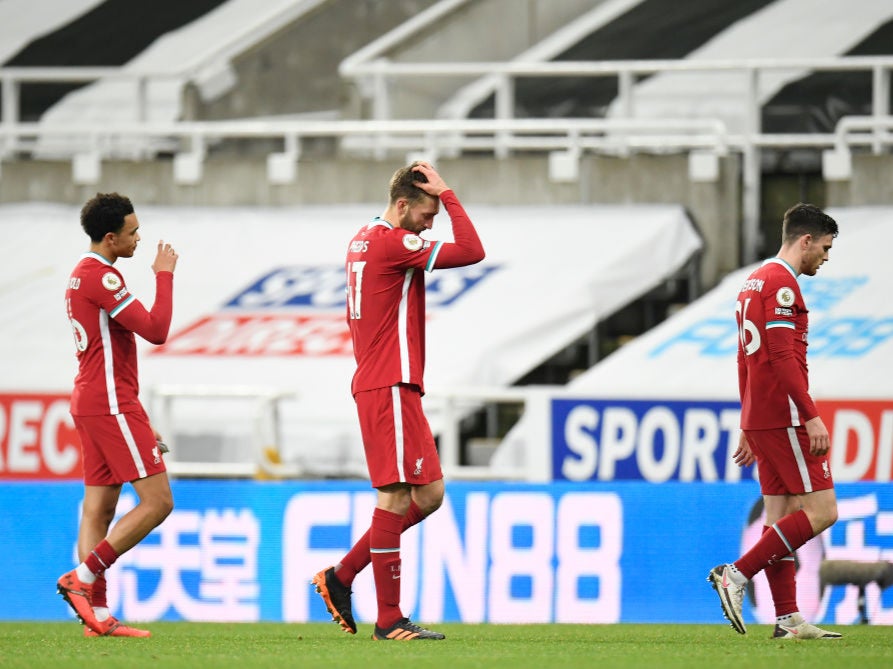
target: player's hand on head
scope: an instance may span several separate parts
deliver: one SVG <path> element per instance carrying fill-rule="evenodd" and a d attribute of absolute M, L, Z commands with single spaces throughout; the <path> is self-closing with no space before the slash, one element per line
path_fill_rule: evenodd
<path fill-rule="evenodd" d="M 177 263 L 178 255 L 170 244 L 164 243 L 163 240 L 159 240 L 157 248 L 156 258 L 151 267 L 155 273 L 162 271 L 166 271 L 173 272 Z"/>
<path fill-rule="evenodd" d="M 430 163 L 423 161 L 413 168 L 413 171 L 423 174 L 427 179 L 427 183 L 421 182 L 415 182 L 415 185 L 430 195 L 437 197 L 443 192 L 450 189 L 443 179 Z"/>

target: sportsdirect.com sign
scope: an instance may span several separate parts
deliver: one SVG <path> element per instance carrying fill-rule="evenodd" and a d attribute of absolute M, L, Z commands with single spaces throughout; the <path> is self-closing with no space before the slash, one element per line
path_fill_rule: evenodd
<path fill-rule="evenodd" d="M 738 444 L 740 405 L 736 402 L 713 402 L 634 400 L 556 399 L 552 403 L 552 475 L 555 480 L 586 481 L 643 480 L 651 482 L 679 481 L 732 482 L 756 476 L 752 468 L 740 469 L 731 458 Z M 893 404 L 880 401 L 835 400 L 816 402 L 832 437 L 831 468 L 835 481 L 890 481 L 893 476 Z"/>
<path fill-rule="evenodd" d="M 200 318 L 171 336 L 166 344 L 150 351 L 150 355 L 232 356 L 352 356 L 351 338 L 345 319 L 345 281 L 343 265 L 323 266 L 288 266 L 274 269 L 260 277 L 226 302 L 218 312 Z M 499 267 L 491 264 L 454 269 L 431 277 L 426 283 L 426 303 L 433 312 L 451 305 Z"/>

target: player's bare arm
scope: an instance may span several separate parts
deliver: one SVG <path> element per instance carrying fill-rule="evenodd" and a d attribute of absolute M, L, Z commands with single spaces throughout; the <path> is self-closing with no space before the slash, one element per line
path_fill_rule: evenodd
<path fill-rule="evenodd" d="M 823 456 L 829 451 L 830 445 L 830 436 L 820 416 L 816 416 L 805 423 L 805 427 L 810 440 L 810 452 L 814 455 Z"/>
<path fill-rule="evenodd" d="M 450 189 L 438 172 L 428 162 L 421 162 L 412 170 L 422 173 L 427 179 L 427 183 L 421 182 L 416 182 L 415 185 L 430 195 L 437 197 L 445 191 Z"/>
<path fill-rule="evenodd" d="M 171 245 L 163 242 L 163 240 L 159 240 L 157 248 L 156 258 L 152 265 L 152 269 L 156 273 L 163 271 L 174 272 L 177 263 L 178 255 L 174 250 Z"/>

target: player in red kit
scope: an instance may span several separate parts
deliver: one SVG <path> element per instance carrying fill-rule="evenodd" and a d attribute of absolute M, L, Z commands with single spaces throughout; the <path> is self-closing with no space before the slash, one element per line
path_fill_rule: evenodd
<path fill-rule="evenodd" d="M 372 638 L 378 640 L 444 639 L 444 635 L 424 629 L 407 619 L 400 610 L 400 534 L 440 507 L 444 493 L 443 477 L 431 430 L 422 411 L 423 375 L 425 360 L 425 271 L 470 265 L 483 260 L 485 253 L 476 231 L 454 192 L 428 162 L 418 161 L 397 171 L 390 180 L 389 203 L 384 213 L 363 227 L 349 243 L 346 260 L 347 288 L 347 315 L 357 367 L 352 383 L 371 483 L 379 491 L 370 530 L 353 546 L 338 565 L 320 571 L 312 580 L 330 612 L 345 632 L 357 633 L 352 613 L 350 587 L 357 573 L 371 561 L 379 610 Z M 451 220 L 455 243 L 425 240 L 420 234 L 431 227 L 442 202 Z"/>
<path fill-rule="evenodd" d="M 67 314 L 73 330 L 79 368 L 71 398 L 71 412 L 82 444 L 85 490 L 78 542 L 79 566 L 59 578 L 57 588 L 85 625 L 85 636 L 150 637 L 150 632 L 125 626 L 108 613 L 105 571 L 125 552 L 137 544 L 166 518 L 173 508 L 172 495 L 160 448 L 160 437 L 152 427 L 138 398 L 139 391 L 135 334 L 157 345 L 166 341 L 171 320 L 173 276 L 178 257 L 170 245 L 159 242 L 153 267 L 156 277 L 155 303 L 149 311 L 131 294 L 115 264 L 118 259 L 132 257 L 139 241 L 139 222 L 129 199 L 116 193 L 98 194 L 86 203 L 81 212 L 81 225 L 90 238 L 90 251 L 83 255 L 71 274 L 66 294 Z M 110 529 L 123 483 L 131 482 L 140 502 Z"/>
<path fill-rule="evenodd" d="M 812 277 L 826 260 L 839 228 L 834 220 L 815 206 L 800 203 L 785 212 L 782 229 L 782 246 L 776 257 L 767 260 L 745 280 L 735 307 L 738 327 L 738 370 L 741 405 L 741 435 L 734 459 L 742 467 L 756 461 L 767 520 L 762 536 L 755 545 L 735 562 L 716 566 L 707 578 L 719 596 L 725 616 L 738 633 L 747 633 L 741 612 L 746 583 L 761 571 L 765 572 L 775 604 L 777 620 L 773 636 L 779 638 L 824 639 L 841 638 L 838 633 L 821 629 L 805 621 L 797 608 L 794 551 L 837 521 L 837 504 L 828 458 L 830 437 L 809 393 L 806 353 L 807 349 L 808 313 L 797 279 L 801 273 Z"/>

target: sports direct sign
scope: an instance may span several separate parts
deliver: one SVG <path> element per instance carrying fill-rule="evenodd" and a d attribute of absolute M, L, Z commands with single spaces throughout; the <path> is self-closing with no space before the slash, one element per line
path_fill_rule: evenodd
<path fill-rule="evenodd" d="M 230 299 L 214 314 L 202 317 L 172 335 L 166 344 L 151 351 L 153 355 L 262 356 L 352 356 L 351 336 L 345 320 L 345 273 L 342 265 L 305 266 L 297 265 L 274 269 L 252 282 Z M 435 273 L 427 283 L 426 297 L 429 310 L 434 315 L 440 308 L 452 305 L 499 267 L 490 263 Z"/>
<path fill-rule="evenodd" d="M 688 401 L 555 399 L 552 404 L 552 477 L 557 480 L 585 481 L 641 480 L 657 483 L 672 481 L 735 482 L 757 476 L 754 467 L 739 468 L 731 457 L 738 445 L 740 405 L 736 402 L 704 402 Z M 866 481 L 887 482 L 893 478 L 893 405 L 887 402 L 859 401 L 818 401 L 818 407 L 832 437 L 831 468 L 836 482 Z"/>
<path fill-rule="evenodd" d="M 0 394 L 0 479 L 49 479 L 80 478 L 82 474 L 80 442 L 69 409 L 69 396 L 50 394 Z"/>

